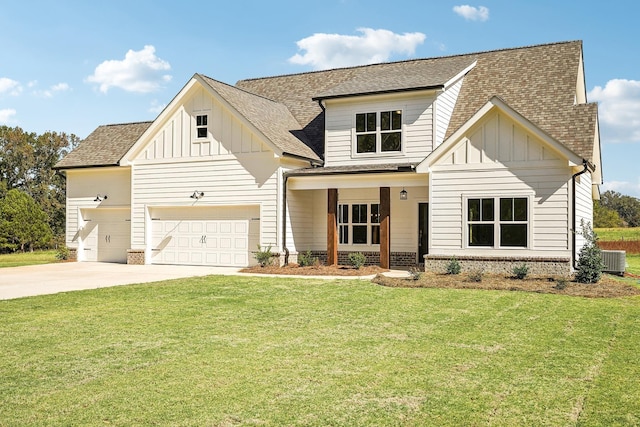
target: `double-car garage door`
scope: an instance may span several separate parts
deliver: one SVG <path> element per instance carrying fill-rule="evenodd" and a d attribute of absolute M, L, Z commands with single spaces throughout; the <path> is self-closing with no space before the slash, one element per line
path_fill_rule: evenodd
<path fill-rule="evenodd" d="M 190 207 L 186 208 L 150 208 L 151 222 L 151 247 L 152 264 L 204 265 L 243 267 L 251 264 L 251 247 L 255 247 L 259 241 L 259 214 L 258 207 L 227 207 L 203 208 Z"/>

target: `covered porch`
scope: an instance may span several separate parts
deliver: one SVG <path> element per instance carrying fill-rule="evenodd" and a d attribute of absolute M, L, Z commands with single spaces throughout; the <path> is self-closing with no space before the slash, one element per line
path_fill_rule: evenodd
<path fill-rule="evenodd" d="M 428 253 L 429 195 L 428 174 L 416 173 L 414 165 L 379 165 L 364 167 L 340 167 L 308 169 L 285 173 L 286 193 L 286 209 L 285 248 L 291 255 L 291 260 L 296 261 L 297 254 L 309 251 L 320 260 L 329 265 L 348 264 L 348 254 L 359 252 L 366 256 L 368 265 L 378 265 L 383 268 L 416 266 L 422 263 L 423 256 Z"/>

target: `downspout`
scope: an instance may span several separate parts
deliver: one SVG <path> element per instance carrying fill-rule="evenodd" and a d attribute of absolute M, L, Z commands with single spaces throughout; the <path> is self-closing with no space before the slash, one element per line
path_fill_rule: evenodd
<path fill-rule="evenodd" d="M 283 196 L 282 219 L 282 237 L 284 256 L 284 266 L 288 265 L 289 259 L 289 251 L 286 245 L 287 233 L 287 183 L 288 177 L 286 171 L 283 175 Z"/>
<path fill-rule="evenodd" d="M 588 161 L 583 159 L 583 170 L 576 173 L 572 175 L 572 241 L 571 262 L 572 268 L 577 269 L 575 252 L 576 248 L 576 177 L 583 174 L 587 172 L 588 168 Z"/>

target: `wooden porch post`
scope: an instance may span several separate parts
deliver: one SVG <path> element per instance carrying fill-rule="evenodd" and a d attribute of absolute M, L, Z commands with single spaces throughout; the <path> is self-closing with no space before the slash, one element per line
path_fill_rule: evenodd
<path fill-rule="evenodd" d="M 390 269 L 390 187 L 380 187 L 380 262 L 380 268 Z"/>
<path fill-rule="evenodd" d="M 338 194 L 338 190 L 334 188 L 328 189 L 327 216 L 327 265 L 337 265 L 338 261 L 338 233 L 337 226 Z"/>

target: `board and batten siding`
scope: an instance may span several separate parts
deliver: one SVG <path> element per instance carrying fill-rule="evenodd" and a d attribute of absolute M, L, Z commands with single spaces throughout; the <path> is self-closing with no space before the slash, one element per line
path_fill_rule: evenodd
<path fill-rule="evenodd" d="M 570 185 L 571 171 L 566 162 L 547 146 L 503 114 L 493 113 L 473 129 L 454 146 L 450 148 L 450 152 L 431 168 L 431 229 L 430 253 L 448 255 L 462 254 L 471 255 L 506 255 L 525 252 L 530 256 L 567 256 L 570 243 Z M 529 218 L 530 240 L 528 249 L 508 249 L 466 248 L 466 197 L 509 197 L 530 196 Z"/>
<path fill-rule="evenodd" d="M 103 167 L 100 168 L 74 169 L 66 170 L 66 246 L 77 249 L 79 245 L 80 230 L 83 225 L 81 210 L 92 209 L 99 209 L 103 210 L 129 208 L 131 200 L 131 175 L 130 168 L 120 167 L 107 168 Z M 102 196 L 108 195 L 107 199 L 99 202 L 94 200 L 98 194 Z"/>
<path fill-rule="evenodd" d="M 463 78 L 461 78 L 445 90 L 445 91 L 438 95 L 436 102 L 435 117 L 436 115 L 435 147 L 438 147 L 443 141 L 460 91 L 463 83 Z"/>
<path fill-rule="evenodd" d="M 433 106 L 435 95 L 423 95 L 421 96 L 411 96 L 400 99 L 396 96 L 391 98 L 383 97 L 374 99 L 370 101 L 328 101 L 325 116 L 326 135 L 325 140 L 325 166 L 344 166 L 348 165 L 420 162 L 433 150 L 433 129 L 434 125 Z M 403 150 L 399 153 L 395 153 L 371 155 L 361 155 L 355 154 L 353 141 L 355 137 L 355 114 L 360 113 L 385 111 L 402 110 L 403 114 Z"/>
<path fill-rule="evenodd" d="M 152 138 L 138 158 L 146 160 L 186 158 L 193 157 L 213 156 L 268 151 L 267 147 L 248 128 L 217 100 L 211 96 L 201 87 L 197 87 L 177 110 L 168 119 L 161 128 Z M 208 115 L 208 138 L 197 138 L 196 121 L 197 115 Z"/>

